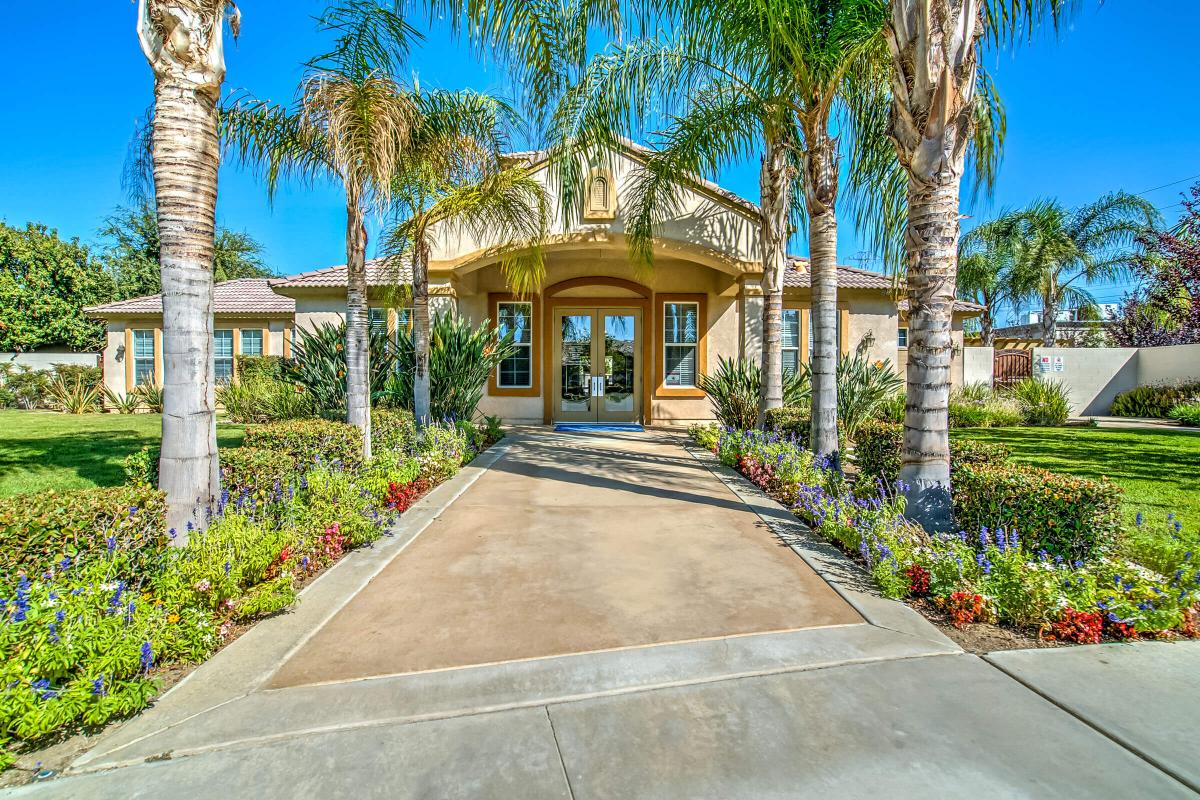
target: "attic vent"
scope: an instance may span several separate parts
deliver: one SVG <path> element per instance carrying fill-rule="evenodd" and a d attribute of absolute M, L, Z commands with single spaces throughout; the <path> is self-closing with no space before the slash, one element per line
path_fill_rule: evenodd
<path fill-rule="evenodd" d="M 607 210 L 609 206 L 609 184 L 607 178 L 600 176 L 596 176 L 592 182 L 590 204 L 592 210 L 599 211 Z"/>

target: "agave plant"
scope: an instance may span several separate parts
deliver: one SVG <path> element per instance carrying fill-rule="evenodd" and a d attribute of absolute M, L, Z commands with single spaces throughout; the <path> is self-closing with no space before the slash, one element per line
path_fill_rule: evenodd
<path fill-rule="evenodd" d="M 163 388 L 153 384 L 142 384 L 134 389 L 134 393 L 138 396 L 143 404 L 153 413 L 162 413 L 164 406 L 164 392 Z"/>
<path fill-rule="evenodd" d="M 853 354 L 841 357 L 837 369 L 838 417 L 844 426 L 847 437 L 852 438 L 863 422 L 873 417 L 881 407 L 893 397 L 904 384 L 892 368 L 890 359 L 873 360 L 867 355 L 875 339 L 869 334 L 860 341 Z"/>
<path fill-rule="evenodd" d="M 312 330 L 297 327 L 292 357 L 283 367 L 284 378 L 300 387 L 315 410 L 328 413 L 344 412 L 346 405 L 346 323 L 337 324 L 327 323 Z M 373 397 L 384 391 L 389 377 L 395 370 L 397 351 L 391 344 L 385 332 L 372 330 L 369 344 L 370 390 Z"/>
<path fill-rule="evenodd" d="M 47 400 L 53 409 L 72 414 L 81 414 L 95 411 L 100 403 L 101 389 L 81 375 L 70 377 L 58 375 L 49 382 L 46 393 Z"/>
<path fill-rule="evenodd" d="M 474 327 L 465 318 L 443 313 L 434 319 L 430 332 L 429 370 L 431 389 L 430 415 L 435 419 L 471 420 L 474 416 L 489 377 L 504 359 L 512 355 L 516 350 L 511 333 L 503 336 L 487 320 Z M 413 365 L 415 361 L 415 350 L 411 334 L 401 334 L 398 344 L 398 369 L 391 377 L 380 399 L 384 403 L 409 410 L 413 409 Z"/>
<path fill-rule="evenodd" d="M 115 410 L 121 414 L 132 414 L 137 412 L 142 405 L 143 401 L 141 395 L 135 390 L 123 394 L 119 394 L 104 386 L 103 391 L 106 406 Z"/>
<path fill-rule="evenodd" d="M 759 362 L 721 357 L 714 373 L 701 376 L 699 386 L 708 396 L 718 420 L 724 425 L 740 430 L 747 430 L 755 427 L 759 412 L 761 385 L 761 368 Z M 799 373 L 784 376 L 783 390 L 784 405 L 789 407 L 808 403 L 811 397 L 811 385 L 808 370 L 803 368 Z"/>

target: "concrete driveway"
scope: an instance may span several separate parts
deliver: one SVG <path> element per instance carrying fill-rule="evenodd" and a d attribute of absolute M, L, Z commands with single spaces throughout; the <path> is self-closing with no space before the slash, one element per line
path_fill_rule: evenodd
<path fill-rule="evenodd" d="M 986 660 L 964 653 L 907 606 L 877 597 L 854 564 L 812 538 L 791 515 L 736 476 L 668 434 L 564 435 L 538 430 L 513 436 L 410 510 L 390 536 L 375 547 L 352 554 L 306 589 L 295 611 L 263 622 L 198 669 L 144 714 L 104 734 L 58 779 L 13 790 L 12 797 L 83 798 L 539 798 L 1026 797 L 1193 797 L 1194 773 L 1183 767 L 1192 737 L 1179 733 L 1200 709 L 1185 685 L 1142 687 L 1172 720 L 1182 744 L 1162 747 L 1144 717 L 1120 729 L 1102 702 L 1064 676 L 1078 664 Z M 1195 674 L 1200 651 L 1180 646 L 1175 675 Z M 1116 669 L 1099 678 L 1115 685 L 1133 671 Z"/>

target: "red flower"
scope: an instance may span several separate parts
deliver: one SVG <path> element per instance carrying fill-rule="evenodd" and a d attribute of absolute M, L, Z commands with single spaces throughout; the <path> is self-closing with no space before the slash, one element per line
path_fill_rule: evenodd
<path fill-rule="evenodd" d="M 1105 620 L 1101 613 L 1078 611 L 1068 607 L 1064 609 L 1059 619 L 1048 626 L 1041 632 L 1044 639 L 1083 644 L 1095 644 L 1101 641 Z"/>
<path fill-rule="evenodd" d="M 976 621 L 978 617 L 982 615 L 984 603 L 983 598 L 979 595 L 959 591 L 953 593 L 943 601 L 945 609 L 950 616 L 953 625 L 960 628 L 968 623 Z"/>
<path fill-rule="evenodd" d="M 920 597 L 928 594 L 930 586 L 930 572 L 918 564 L 913 564 L 905 570 L 905 574 L 909 581 L 909 593 L 913 596 Z"/>

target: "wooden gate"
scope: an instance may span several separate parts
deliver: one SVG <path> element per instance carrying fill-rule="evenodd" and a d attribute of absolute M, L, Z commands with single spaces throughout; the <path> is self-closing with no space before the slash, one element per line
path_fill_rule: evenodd
<path fill-rule="evenodd" d="M 1023 350 L 1009 349 L 1007 350 L 998 350 L 994 353 L 993 376 L 994 385 L 998 388 L 1012 385 L 1032 375 L 1032 350 Z"/>

